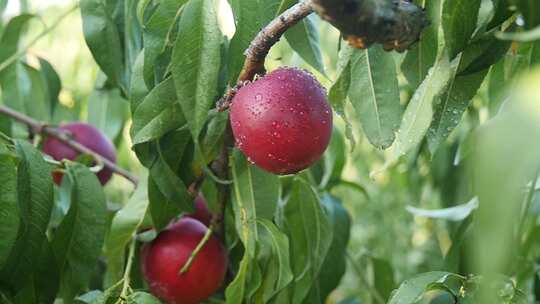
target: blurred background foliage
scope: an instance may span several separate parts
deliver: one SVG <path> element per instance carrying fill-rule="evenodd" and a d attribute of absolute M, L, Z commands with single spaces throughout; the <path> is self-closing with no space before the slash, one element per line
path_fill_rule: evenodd
<path fill-rule="evenodd" d="M 336 185 L 331 192 L 341 199 L 352 218 L 352 223 L 347 272 L 339 287 L 332 295 L 329 302 L 334 303 L 349 298 L 362 299 L 364 303 L 380 303 L 379 298 L 387 299 L 392 291 L 404 280 L 416 274 L 433 270 L 444 270 L 471 273 L 473 269 L 466 266 L 467 261 L 458 258 L 464 253 L 456 248 L 456 240 L 465 242 L 470 211 L 477 205 L 470 194 L 474 178 L 469 169 L 480 170 L 486 187 L 503 187 L 510 179 L 505 174 L 520 164 L 526 169 L 539 161 L 535 152 L 538 147 L 538 133 L 534 132 L 539 117 L 527 118 L 540 107 L 540 71 L 525 75 L 540 59 L 531 55 L 531 48 L 536 47 L 534 43 L 513 44 L 504 58 L 492 67 L 456 129 L 434 154 L 428 153 L 425 142 L 395 166 L 379 172 L 385 166 L 385 154 L 370 144 L 356 120 L 351 119 L 353 136 L 356 144 L 346 140 L 345 152 L 347 156 L 343 179 L 348 182 Z M 30 48 L 26 60 L 30 66 L 39 66 L 39 58 L 44 58 L 56 69 L 62 82 L 59 104 L 53 116 L 52 124 L 75 120 L 89 121 L 106 132 L 119 146 L 119 164 L 137 175 L 144 171 L 130 148 L 128 104 L 117 95 L 101 91 L 103 78 L 84 41 L 80 14 L 75 10 L 60 25 Z M 283 65 L 300 66 L 311 70 L 328 89 L 337 77 L 339 34 L 333 27 L 313 17 L 319 28 L 325 73 L 318 72 L 305 63 L 291 48 L 285 38 L 272 49 L 267 61 L 269 71 Z M 9 0 L 2 17 L 3 22 L 22 11 L 39 15 L 26 30 L 22 46 L 43 30 L 43 24 L 50 24 L 74 2 L 69 1 L 29 0 L 23 1 Z M 495 199 L 494 205 L 485 207 L 482 211 L 487 220 L 479 242 L 483 247 L 475 251 L 491 256 L 494 250 L 505 250 L 515 245 L 498 243 L 502 232 L 491 230 L 495 226 L 506 227 L 505 216 L 518 209 L 513 206 L 503 208 L 505 202 L 492 197 L 500 192 L 483 189 L 489 199 Z M 517 110 L 520 114 L 498 122 L 492 122 L 502 105 L 510 96 L 507 90 L 517 79 L 522 79 L 515 99 L 533 99 L 526 111 Z M 524 290 L 534 291 L 540 285 L 535 277 L 537 270 L 538 247 L 529 257 L 515 256 L 516 266 L 527 280 L 519 281 L 519 276 L 514 276 Z M 124 205 L 132 190 L 132 186 L 121 178 L 115 177 L 106 187 L 108 203 L 113 208 Z M 230 8 L 225 0 L 219 0 L 220 24 L 224 33 L 232 38 L 234 30 Z M 540 210 L 540 196 L 532 199 L 528 222 L 533 222 L 530 229 L 540 237 L 536 220 Z M 415 89 L 401 74 L 399 81 L 400 94 L 404 108 Z M 474 165 L 468 167 L 460 161 L 469 149 L 473 150 L 478 144 L 480 148 Z M 481 143 L 469 145 L 474 130 L 499 123 L 497 127 L 484 129 Z M 425 210 L 448 208 L 461 204 L 463 209 L 431 214 Z M 447 295 L 434 294 L 427 297 L 438 299 L 439 303 L 450 303 Z M 335 119 L 342 138 L 346 128 L 341 119 Z M 393 53 L 398 67 L 405 55 Z M 482 267 L 482 256 L 476 256 L 476 267 Z M 346 113 L 354 111 L 348 103 Z M 341 303 L 360 303 L 353 300 Z M 522 164 L 523 160 L 534 161 Z M 485 267 L 492 267 L 487 261 Z M 523 138 L 515 134 L 524 134 Z"/>

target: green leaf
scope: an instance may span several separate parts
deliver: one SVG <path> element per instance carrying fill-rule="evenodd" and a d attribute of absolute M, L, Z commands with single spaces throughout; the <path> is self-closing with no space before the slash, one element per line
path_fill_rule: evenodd
<path fill-rule="evenodd" d="M 148 208 L 149 203 L 146 183 L 147 183 L 146 177 L 142 177 L 137 188 L 125 206 L 117 212 L 112 220 L 109 232 L 105 241 L 105 255 L 107 258 L 107 274 L 106 278 L 107 286 L 117 282 L 122 278 L 125 262 L 125 255 L 126 249 L 142 223 Z"/>
<path fill-rule="evenodd" d="M 255 297 L 256 301 L 261 301 L 261 303 L 267 303 L 293 280 L 293 276 L 289 260 L 290 254 L 288 237 L 276 227 L 274 223 L 267 219 L 257 219 L 259 235 L 259 246 L 264 253 L 259 253 L 259 264 L 262 270 L 262 284 Z M 262 254 L 264 257 L 260 258 Z"/>
<path fill-rule="evenodd" d="M 24 287 L 18 290 L 14 298 L 14 304 L 39 303 L 52 303 L 55 301 L 58 291 L 60 283 L 60 277 L 56 261 L 48 240 L 44 240 L 39 252 L 34 252 L 35 258 L 37 262 L 34 267 L 30 276 L 25 281 Z"/>
<path fill-rule="evenodd" d="M 53 184 L 50 172 L 51 168 L 43 159 L 42 154 L 33 147 L 30 143 L 21 140 L 16 142 L 16 150 L 19 160 L 17 180 L 17 191 L 18 207 L 20 214 L 20 222 L 19 233 L 17 240 L 4 268 L 1 272 L 4 284 L 17 288 L 24 284 L 39 259 L 39 252 L 41 252 L 42 245 L 46 237 L 45 233 L 50 219 L 53 203 Z M 9 281 L 5 281 L 8 277 Z"/>
<path fill-rule="evenodd" d="M 235 34 L 230 43 L 228 54 L 228 66 L 229 76 L 228 74 L 229 84 L 234 85 L 242 68 L 245 59 L 244 52 L 249 46 L 253 39 L 262 28 L 268 24 L 270 20 L 274 18 L 277 12 L 277 6 L 280 0 L 229 0 L 231 5 L 235 21 L 236 29 Z"/>
<path fill-rule="evenodd" d="M 331 244 L 333 235 L 331 223 L 328 215 L 321 203 L 318 196 L 314 191 L 309 184 L 297 177 L 293 182 L 291 193 L 289 199 L 283 209 L 283 225 L 282 230 L 286 232 L 290 240 L 291 262 L 293 272 L 295 279 L 290 288 L 290 303 L 301 303 L 306 297 L 316 281 Z"/>
<path fill-rule="evenodd" d="M 10 107 L 40 121 L 46 121 L 50 120 L 50 113 L 49 94 L 47 90 L 47 84 L 39 71 L 28 65 L 23 63 L 19 63 L 8 66 L 8 68 L 0 73 L 0 82 L 2 89 L 2 98 L 4 103 Z"/>
<path fill-rule="evenodd" d="M 144 26 L 144 43 L 145 47 L 144 60 L 144 79 L 149 88 L 153 88 L 155 84 L 160 83 L 164 74 L 168 60 L 159 60 L 160 56 L 170 57 L 171 47 L 176 39 L 176 29 L 177 23 L 180 18 L 182 11 L 187 0 L 166 0 L 160 1 L 159 5 L 148 19 Z M 184 39 L 182 35 L 179 39 Z"/>
<path fill-rule="evenodd" d="M 121 134 L 125 122 L 128 118 L 128 102 L 121 95 L 119 90 L 113 89 L 111 90 L 94 90 L 89 98 L 88 105 L 88 122 L 100 130 L 109 138 L 113 140 L 123 135 Z"/>
<path fill-rule="evenodd" d="M 258 289 L 261 283 L 261 274 L 257 263 L 246 251 L 240 263 L 238 271 L 234 279 L 225 290 L 226 304 L 241 304 L 245 302 L 245 299 L 249 299 L 255 290 Z"/>
<path fill-rule="evenodd" d="M 0 143 L 0 204 L 2 205 L 2 209 L 0 209 L 0 221 L 3 225 L 0 225 L 0 233 L 1 237 L 0 246 L 0 269 L 4 268 L 4 265 L 7 260 L 14 245 L 19 231 L 20 213 L 17 198 L 17 167 L 18 159 L 14 154 L 7 150 L 6 146 Z"/>
<path fill-rule="evenodd" d="M 114 4 L 101 0 L 80 0 L 80 6 L 85 40 L 96 62 L 114 85 L 120 87 L 126 92 L 126 81 L 124 73 L 125 66 L 124 61 L 124 50 L 122 44 L 123 39 L 117 28 L 113 14 L 115 10 L 113 10 Z"/>
<path fill-rule="evenodd" d="M 45 82 L 49 98 L 48 99 L 48 103 L 50 107 L 50 116 L 52 117 L 57 104 L 58 104 L 58 99 L 62 86 L 61 81 L 59 76 L 52 65 L 46 60 L 42 58 L 39 58 L 40 66 L 40 71 Z"/>
<path fill-rule="evenodd" d="M 346 250 L 350 235 L 351 220 L 349 215 L 337 198 L 325 192 L 322 201 L 328 213 L 328 217 L 333 231 L 333 235 L 332 242 L 328 250 L 328 253 L 322 265 L 320 274 L 318 280 L 319 296 L 321 303 L 324 303 L 329 294 L 339 285 L 341 279 L 345 273 L 346 269 Z"/>
<path fill-rule="evenodd" d="M 403 74 L 407 79 L 413 90 L 415 90 L 420 85 L 427 75 L 429 70 L 434 64 L 436 60 L 438 49 L 438 31 L 440 23 L 440 14 L 441 0 L 422 0 L 420 1 L 428 14 L 429 14 L 431 25 L 422 32 L 422 36 L 419 42 L 412 47 L 412 49 L 408 51 L 401 65 L 401 70 Z"/>
<path fill-rule="evenodd" d="M 180 104 L 191 131 L 193 138 L 197 141 L 198 136 L 206 121 L 210 109 L 217 99 L 217 84 L 220 67 L 221 45 L 222 37 L 218 26 L 216 14 L 212 0 L 191 0 L 185 7 L 179 25 L 178 36 L 182 38 L 176 40 L 172 56 L 172 72 L 178 100 Z"/>
<path fill-rule="evenodd" d="M 479 11 L 481 3 L 481 0 L 444 0 L 442 8 L 442 14 L 441 21 L 444 37 L 450 58 L 451 60 L 459 54 L 466 46 L 476 28 Z"/>
<path fill-rule="evenodd" d="M 341 176 L 346 162 L 347 156 L 345 143 L 343 137 L 339 131 L 334 127 L 332 134 L 331 140 L 329 145 L 323 156 L 321 161 L 323 166 L 323 173 L 318 187 L 324 188 L 341 179 Z"/>
<path fill-rule="evenodd" d="M 134 64 L 133 71 L 131 77 L 131 84 L 129 96 L 130 108 L 132 115 L 136 112 L 137 108 L 144 99 L 149 92 L 144 80 L 143 70 L 144 66 L 144 62 L 145 50 L 142 50 L 139 54 Z"/>
<path fill-rule="evenodd" d="M 186 122 L 176 95 L 175 87 L 172 78 L 168 78 L 154 88 L 138 106 L 133 115 L 133 123 L 131 131 L 134 145 L 158 139 L 168 132 L 183 126 Z"/>
<path fill-rule="evenodd" d="M 398 84 L 394 61 L 391 54 L 383 50 L 381 46 L 374 46 L 365 50 L 356 50 L 351 57 L 351 85 L 349 91 L 349 97 L 362 124 L 363 130 L 371 144 L 380 149 L 386 149 L 391 145 L 395 138 L 395 132 L 399 125 L 401 110 Z"/>
<path fill-rule="evenodd" d="M 127 304 L 160 304 L 161 302 L 151 294 L 143 292 L 136 292 L 132 294 L 127 298 Z"/>
<path fill-rule="evenodd" d="M 67 166 L 67 175 L 71 192 L 71 205 L 67 214 L 56 231 L 52 244 L 62 277 L 62 293 L 64 300 L 68 301 L 87 287 L 91 276 L 95 271 L 104 241 L 107 225 L 106 203 L 105 196 L 96 175 L 86 167 L 80 164 L 74 163 Z"/>
<path fill-rule="evenodd" d="M 345 122 L 346 130 L 345 135 L 351 144 L 353 150 L 355 146 L 355 140 L 352 131 L 352 126 L 346 115 L 345 106 L 349 92 L 351 81 L 351 68 L 350 59 L 352 52 L 352 48 L 348 47 L 340 53 L 340 60 L 343 66 L 337 79 L 330 89 L 328 95 L 328 99 L 334 110 Z"/>
<path fill-rule="evenodd" d="M 433 68 L 431 68 L 427 76 L 414 94 L 405 111 L 401 125 L 396 137 L 396 141 L 393 147 L 393 155 L 389 164 L 415 147 L 421 142 L 430 126 L 433 116 L 433 103 L 446 89 L 450 81 L 455 74 L 459 60 L 449 61 L 446 55 L 442 54 Z"/>
<path fill-rule="evenodd" d="M 232 173 L 234 185 L 233 194 L 233 209 L 235 214 L 236 226 L 238 233 L 248 252 L 251 256 L 255 256 L 255 243 L 250 240 L 258 240 L 257 219 L 267 219 L 271 220 L 275 214 L 279 198 L 279 180 L 277 176 L 266 172 L 253 165 L 249 164 L 246 158 L 239 150 L 235 149 L 232 156 Z"/>
<path fill-rule="evenodd" d="M 421 297 L 427 289 L 430 284 L 439 281 L 452 274 L 445 272 L 428 272 L 416 276 L 403 282 L 400 286 L 392 295 L 388 303 L 389 304 L 409 304 L 414 303 L 421 298 Z"/>
<path fill-rule="evenodd" d="M 22 14 L 12 18 L 5 27 L 0 40 L 0 45 L 2 46 L 0 49 L 0 62 L 3 62 L 17 52 L 19 46 L 19 42 L 20 38 L 27 26 L 29 21 L 33 19 L 36 15 L 28 14 Z"/>
<path fill-rule="evenodd" d="M 450 80 L 449 86 L 444 94 L 438 98 L 438 102 L 434 108 L 435 113 L 427 134 L 428 147 L 433 155 L 439 147 L 459 123 L 465 111 L 468 107 L 473 97 L 475 96 L 487 73 L 486 70 L 473 74 L 464 76 L 458 76 Z"/>
<path fill-rule="evenodd" d="M 192 202 L 193 198 L 188 191 L 185 183 L 175 172 L 176 163 L 172 165 L 167 161 L 164 149 L 168 145 L 164 140 L 163 146 L 159 143 L 155 143 L 157 157 L 150 167 L 150 178 L 148 184 L 148 193 L 150 201 L 150 210 L 154 224 L 158 230 L 166 226 L 171 220 L 182 212 L 192 212 L 194 209 Z M 170 147 L 176 149 L 175 153 L 180 156 L 174 162 L 179 163 L 189 141 L 189 132 L 185 129 L 177 132 L 177 136 L 173 137 L 175 140 L 174 144 L 169 144 Z"/>
<path fill-rule="evenodd" d="M 509 42 L 499 40 L 490 35 L 477 40 L 467 46 L 463 53 L 458 71 L 458 75 L 467 75 L 476 73 L 485 70 L 503 58 L 512 44 Z"/>
<path fill-rule="evenodd" d="M 285 37 L 293 50 L 307 63 L 324 75 L 325 71 L 320 44 L 318 29 L 314 14 L 303 19 L 296 25 L 288 29 L 285 33 Z"/>

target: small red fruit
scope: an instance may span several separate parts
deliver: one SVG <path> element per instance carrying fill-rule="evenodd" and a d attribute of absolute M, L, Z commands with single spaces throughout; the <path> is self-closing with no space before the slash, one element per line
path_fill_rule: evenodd
<path fill-rule="evenodd" d="M 91 125 L 79 122 L 78 122 L 61 125 L 58 129 L 61 131 L 65 131 L 69 132 L 74 140 L 107 159 L 113 162 L 116 162 L 116 150 L 112 142 L 103 134 L 97 129 Z M 82 154 L 53 137 L 48 137 L 43 144 L 43 151 L 59 162 L 64 159 L 70 160 L 74 160 Z M 110 179 L 112 175 L 112 171 L 108 168 L 104 168 L 96 174 L 102 185 L 106 184 Z M 62 174 L 58 172 L 53 172 L 53 178 L 56 184 L 60 185 L 62 178 Z"/>
<path fill-rule="evenodd" d="M 192 213 L 185 215 L 188 217 L 195 219 L 199 221 L 208 227 L 210 226 L 212 218 L 212 215 L 207 206 L 207 203 L 204 197 L 201 193 L 199 193 L 194 202 L 195 211 Z"/>
<path fill-rule="evenodd" d="M 142 271 L 152 293 L 168 304 L 199 304 L 216 292 L 223 282 L 227 265 L 227 255 L 225 249 L 216 237 L 212 236 L 197 255 L 187 272 L 181 274 L 180 271 L 193 251 L 206 233 L 207 229 L 204 225 L 195 219 L 184 217 L 164 230 L 150 243 L 143 246 L 141 258 L 142 264 Z"/>
<path fill-rule="evenodd" d="M 262 168 L 275 174 L 289 174 L 296 173 L 308 167 L 318 160 L 328 146 L 332 131 L 332 111 L 327 101 L 326 93 L 320 84 L 311 74 L 306 71 L 294 68 L 281 68 L 239 89 L 232 101 L 230 116 L 233 132 L 238 148 L 243 151 L 250 161 Z"/>

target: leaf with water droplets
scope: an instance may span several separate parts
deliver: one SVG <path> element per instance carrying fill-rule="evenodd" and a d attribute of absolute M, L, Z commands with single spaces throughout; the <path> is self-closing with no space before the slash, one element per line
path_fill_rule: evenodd
<path fill-rule="evenodd" d="M 448 137 L 450 133 L 459 123 L 463 114 L 469 105 L 471 100 L 474 96 L 482 83 L 488 71 L 486 70 L 473 74 L 462 76 L 458 76 L 452 79 L 446 92 L 440 98 L 440 100 L 435 107 L 435 112 L 434 117 L 427 134 L 427 139 L 430 152 L 434 154 L 441 143 Z"/>
<path fill-rule="evenodd" d="M 214 102 L 217 92 L 218 77 L 220 69 L 220 57 L 222 36 L 219 29 L 215 10 L 211 0 L 193 0 L 187 3 L 183 11 L 179 26 L 178 35 L 182 39 L 177 39 L 173 51 L 171 62 L 171 68 L 177 97 L 194 139 L 197 139 L 208 117 L 208 113 Z"/>
<path fill-rule="evenodd" d="M 374 46 L 365 50 L 355 50 L 351 58 L 351 85 L 349 89 L 349 97 L 362 124 L 363 130 L 371 144 L 380 149 L 386 149 L 391 145 L 395 138 L 395 132 L 398 126 L 401 115 L 401 111 L 399 91 L 395 63 L 391 53 L 385 52 L 381 46 Z"/>
<path fill-rule="evenodd" d="M 437 99 L 445 90 L 451 78 L 455 76 L 459 59 L 450 62 L 447 54 L 443 51 L 434 67 L 428 73 L 428 74 L 413 96 L 404 113 L 400 128 L 397 134 L 396 141 L 393 147 L 393 154 L 387 165 L 392 163 L 405 154 L 420 143 L 424 137 L 431 123 L 433 116 L 433 104 Z"/>

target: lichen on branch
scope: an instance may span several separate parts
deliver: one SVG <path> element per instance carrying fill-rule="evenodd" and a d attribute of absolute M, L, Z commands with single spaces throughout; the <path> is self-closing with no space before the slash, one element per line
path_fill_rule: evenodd
<path fill-rule="evenodd" d="M 429 23 L 426 17 L 424 10 L 413 3 L 409 0 L 312 0 L 312 7 L 322 18 L 332 24 L 341 31 L 343 36 L 353 47 L 360 48 L 366 48 L 375 43 L 382 44 L 385 50 L 391 50 L 404 51 L 419 40 L 422 31 Z"/>

